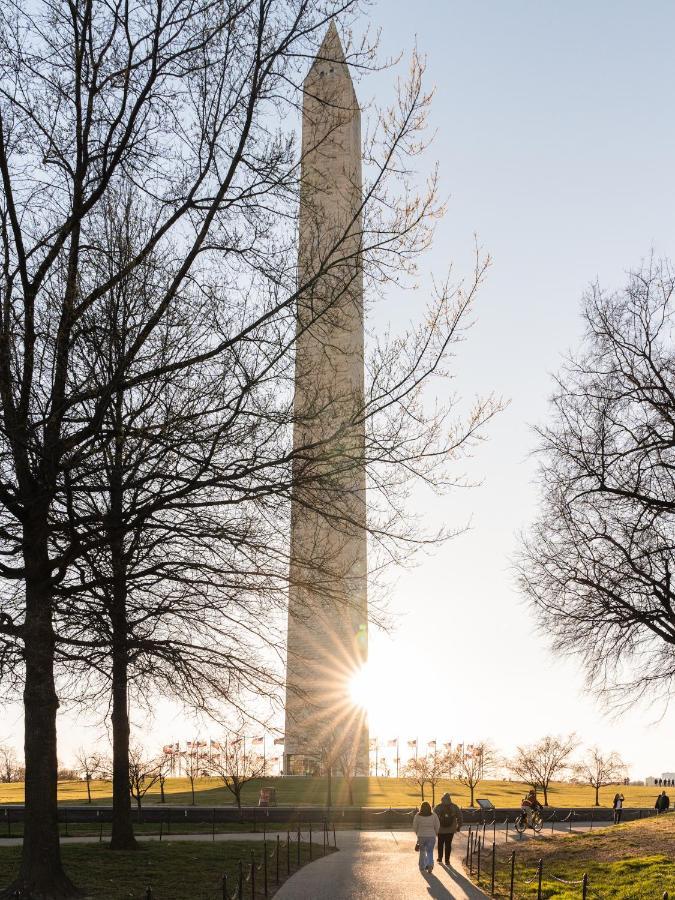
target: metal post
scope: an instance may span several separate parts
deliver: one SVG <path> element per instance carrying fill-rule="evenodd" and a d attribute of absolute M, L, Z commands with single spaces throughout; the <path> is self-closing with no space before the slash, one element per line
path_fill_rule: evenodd
<path fill-rule="evenodd" d="M 281 835 L 277 834 L 276 849 L 276 885 L 279 885 L 279 877 L 280 855 L 280 836 Z"/>
<path fill-rule="evenodd" d="M 326 854 L 327 831 L 327 824 L 324 820 L 323 827 L 323 856 L 327 855 Z"/>
<path fill-rule="evenodd" d="M 229 900 L 227 884 L 227 874 L 225 873 L 222 878 L 222 900 Z"/>
<path fill-rule="evenodd" d="M 160 825 L 159 840 L 162 841 L 163 835 L 163 820 L 164 819 L 160 818 Z"/>
<path fill-rule="evenodd" d="M 475 848 L 476 840 L 476 833 L 474 832 L 471 837 L 470 863 L 470 875 L 473 875 L 473 865 Z"/>
<path fill-rule="evenodd" d="M 511 855 L 510 878 L 510 892 L 509 896 L 510 900 L 513 900 L 514 894 L 515 865 L 516 852 L 513 850 Z"/>
<path fill-rule="evenodd" d="M 264 853 L 263 858 L 264 888 L 264 896 L 267 897 L 268 895 L 268 867 L 267 846 L 266 839 L 263 842 L 263 849 Z"/>
<path fill-rule="evenodd" d="M 312 847 L 312 825 L 310 821 L 309 826 L 309 860 L 312 861 L 313 854 Z"/>
<path fill-rule="evenodd" d="M 569 818 L 569 830 L 570 834 L 572 830 L 572 823 L 573 815 L 573 811 L 570 811 Z"/>
<path fill-rule="evenodd" d="M 538 863 L 538 887 L 537 900 L 542 900 L 542 887 L 543 865 L 543 861 L 541 858 Z"/>
<path fill-rule="evenodd" d="M 505 838 L 505 843 L 508 843 L 508 839 L 509 823 L 508 816 L 506 821 Z"/>
<path fill-rule="evenodd" d="M 477 879 L 480 883 L 481 871 L 481 853 L 483 842 L 482 836 L 478 837 L 477 862 Z"/>
<path fill-rule="evenodd" d="M 496 852 L 496 842 L 497 841 L 493 840 L 492 850 L 491 871 L 491 895 L 494 896 L 495 888 L 495 884 Z"/>
<path fill-rule="evenodd" d="M 588 875 L 585 873 L 582 880 L 582 900 L 586 900 L 587 896 L 588 880 Z"/>
<path fill-rule="evenodd" d="M 215 831 L 216 811 L 214 807 L 212 810 L 212 841 L 215 841 Z"/>
<path fill-rule="evenodd" d="M 286 844 L 287 856 L 287 876 L 291 875 L 290 874 L 290 833 L 291 832 L 287 831 L 287 840 Z"/>
<path fill-rule="evenodd" d="M 300 827 L 298 827 L 297 838 L 297 865 L 299 869 L 301 862 L 301 834 Z"/>
<path fill-rule="evenodd" d="M 469 830 L 469 831 L 467 835 L 467 845 L 465 865 L 468 867 L 469 863 L 469 852 L 471 835 L 472 829 L 470 825 Z"/>
<path fill-rule="evenodd" d="M 334 847 L 337 848 L 336 838 L 335 825 L 334 823 L 333 825 L 333 833 L 334 843 Z"/>
<path fill-rule="evenodd" d="M 251 850 L 250 874 L 251 890 L 251 900 L 255 900 L 255 872 L 256 868 L 254 852 L 255 851 Z"/>

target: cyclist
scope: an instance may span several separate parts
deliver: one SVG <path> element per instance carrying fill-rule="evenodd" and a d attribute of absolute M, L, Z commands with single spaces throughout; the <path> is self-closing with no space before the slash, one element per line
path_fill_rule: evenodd
<path fill-rule="evenodd" d="M 533 827 L 533 816 L 535 812 L 543 812 L 543 807 L 539 802 L 537 798 L 536 790 L 531 789 L 522 801 L 521 806 L 522 813 L 528 826 Z"/>

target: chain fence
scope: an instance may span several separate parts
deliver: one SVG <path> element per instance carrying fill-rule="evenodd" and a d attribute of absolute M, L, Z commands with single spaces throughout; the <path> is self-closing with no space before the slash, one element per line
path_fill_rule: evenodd
<path fill-rule="evenodd" d="M 524 888 L 536 885 L 536 898 L 540 900 L 544 897 L 543 886 L 544 878 L 572 888 L 577 887 L 581 900 L 608 900 L 605 896 L 593 887 L 588 873 L 584 873 L 581 878 L 574 880 L 566 879 L 555 873 L 555 865 L 545 870 L 544 859 L 539 859 L 535 870 L 529 876 L 524 870 L 518 871 L 517 864 L 517 852 L 514 848 L 509 855 L 502 858 L 501 869 L 498 863 L 498 850 L 496 826 L 496 818 L 492 822 L 475 827 L 470 825 L 466 838 L 467 842 L 465 860 L 465 866 L 471 878 L 475 877 L 477 884 L 485 889 L 489 887 L 490 897 L 497 897 L 497 871 L 505 872 L 506 876 L 505 892 L 500 892 L 499 897 L 508 896 L 509 900 L 514 900 L 517 888 Z M 493 830 L 491 847 L 486 844 L 486 831 L 489 827 Z M 667 890 L 654 896 L 664 900 L 669 900 L 670 895 Z M 567 817 L 562 821 L 572 820 L 573 812 Z M 508 831 L 509 818 L 503 823 Z M 647 900 L 646 895 L 640 894 L 641 900 Z"/>

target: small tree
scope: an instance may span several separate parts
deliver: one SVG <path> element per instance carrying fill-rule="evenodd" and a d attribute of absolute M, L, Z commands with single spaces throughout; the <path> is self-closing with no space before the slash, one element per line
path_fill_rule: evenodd
<path fill-rule="evenodd" d="M 23 767 L 19 765 L 15 750 L 7 745 L 0 745 L 0 783 L 9 783 L 21 781 L 24 775 L 24 771 Z"/>
<path fill-rule="evenodd" d="M 83 748 L 80 748 L 76 755 L 76 759 L 78 774 L 85 780 L 87 793 L 88 802 L 90 805 L 92 801 L 91 792 L 91 782 L 101 775 L 103 764 L 103 759 L 100 753 L 94 752 L 89 752 Z"/>
<path fill-rule="evenodd" d="M 573 767 L 574 776 L 581 782 L 590 785 L 595 791 L 595 807 L 599 806 L 599 789 L 608 785 L 621 783 L 626 776 L 627 766 L 618 753 L 614 752 L 604 755 L 599 748 L 596 746 L 589 749 L 585 757 Z"/>
<path fill-rule="evenodd" d="M 548 805 L 548 791 L 551 781 L 569 768 L 569 760 L 579 744 L 577 736 L 573 733 L 564 738 L 548 735 L 533 745 L 518 747 L 516 755 L 509 764 L 509 769 L 513 774 L 535 790 L 541 788 L 544 796 L 544 805 Z"/>
<path fill-rule="evenodd" d="M 264 760 L 260 755 L 250 752 L 246 754 L 245 739 L 243 735 L 236 734 L 221 742 L 221 753 L 215 758 L 211 760 L 210 767 L 212 772 L 222 781 L 224 786 L 234 797 L 238 810 L 242 808 L 241 797 L 244 786 L 251 781 L 264 776 Z"/>
<path fill-rule="evenodd" d="M 173 764 L 173 748 L 170 749 L 164 748 L 157 761 L 158 769 L 158 780 L 160 791 L 160 801 L 163 805 L 166 802 L 165 797 L 165 784 L 168 776 L 172 770 Z M 194 793 L 193 795 L 193 806 L 194 804 Z"/>
<path fill-rule="evenodd" d="M 147 758 L 140 747 L 131 747 L 129 754 L 129 779 L 131 796 L 136 802 L 140 817 L 142 806 L 142 799 L 159 780 L 160 768 L 156 760 Z"/>
<path fill-rule="evenodd" d="M 437 754 L 410 759 L 403 769 L 403 774 L 408 782 L 418 787 L 421 795 L 421 802 L 425 802 L 425 787 L 427 784 L 431 787 L 432 793 L 432 802 L 434 802 L 436 785 L 442 776 L 442 771 L 437 764 Z"/>
<path fill-rule="evenodd" d="M 204 771 L 208 771 L 209 767 L 209 759 L 208 754 L 201 749 L 206 746 L 206 743 L 195 739 L 187 742 L 187 749 L 183 756 L 186 777 L 188 778 L 190 784 L 192 801 L 192 805 L 195 805 L 195 781 Z"/>
<path fill-rule="evenodd" d="M 485 776 L 494 770 L 496 763 L 496 753 L 490 744 L 483 742 L 482 743 L 459 749 L 454 752 L 450 764 L 446 761 L 444 765 L 446 772 L 448 769 L 455 772 L 455 776 L 459 782 L 468 788 L 470 793 L 470 807 L 474 806 L 475 789 Z"/>

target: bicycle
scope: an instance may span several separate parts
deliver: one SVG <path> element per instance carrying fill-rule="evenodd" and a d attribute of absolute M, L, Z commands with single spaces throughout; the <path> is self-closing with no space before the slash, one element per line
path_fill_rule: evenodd
<path fill-rule="evenodd" d="M 531 819 L 531 825 L 528 825 L 527 814 L 523 812 L 516 818 L 515 825 L 515 829 L 519 834 L 523 834 L 527 827 L 531 827 L 536 833 L 540 833 L 544 824 L 543 816 L 539 810 L 535 810 L 532 814 Z"/>

